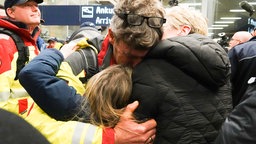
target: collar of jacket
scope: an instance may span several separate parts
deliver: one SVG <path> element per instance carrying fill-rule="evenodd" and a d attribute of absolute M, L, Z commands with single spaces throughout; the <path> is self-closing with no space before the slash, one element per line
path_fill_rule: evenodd
<path fill-rule="evenodd" d="M 37 27 L 33 30 L 32 34 L 28 31 L 27 26 L 27 25 L 21 22 L 11 20 L 11 19 L 6 18 L 2 18 L 1 20 L 0 18 L 0 26 L 7 29 L 11 30 L 15 32 L 19 35 L 21 36 L 24 41 L 29 41 L 33 43 L 33 45 L 36 45 L 37 38 L 38 38 L 41 32 L 40 28 L 38 27 Z"/>
<path fill-rule="evenodd" d="M 256 41 L 256 36 L 254 36 L 248 41 Z"/>
<path fill-rule="evenodd" d="M 116 64 L 116 63 L 113 56 L 113 47 L 111 43 L 110 45 L 109 39 L 109 35 L 107 35 L 102 44 L 102 47 L 100 53 L 98 55 L 98 63 L 100 70 L 104 69 L 109 66 L 115 64 Z"/>
<path fill-rule="evenodd" d="M 17 27 L 27 29 L 27 25 L 21 22 L 12 20 L 8 18 L 2 18 L 5 20 L 17 26 Z"/>

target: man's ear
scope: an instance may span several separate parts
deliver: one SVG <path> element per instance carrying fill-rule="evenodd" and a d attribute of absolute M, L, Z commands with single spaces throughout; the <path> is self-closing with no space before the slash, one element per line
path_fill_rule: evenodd
<path fill-rule="evenodd" d="M 109 37 L 109 41 L 112 45 L 114 42 L 114 35 L 111 29 L 109 27 L 108 32 Z"/>
<path fill-rule="evenodd" d="M 11 8 L 7 8 L 6 11 L 8 17 L 9 15 L 9 17 L 14 19 L 14 10 Z"/>
<path fill-rule="evenodd" d="M 184 36 L 189 34 L 191 30 L 191 27 L 187 25 L 182 25 L 181 27 L 181 31 L 180 35 Z"/>

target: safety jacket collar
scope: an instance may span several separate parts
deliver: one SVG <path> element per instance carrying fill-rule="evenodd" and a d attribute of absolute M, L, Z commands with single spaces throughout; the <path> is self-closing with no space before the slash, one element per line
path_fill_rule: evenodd
<path fill-rule="evenodd" d="M 107 35 L 102 44 L 102 48 L 99 54 L 98 55 L 98 63 L 100 70 L 104 69 L 109 66 L 115 64 L 116 64 L 116 63 L 113 56 L 113 47 L 111 43 L 109 41 L 109 35 Z"/>
<path fill-rule="evenodd" d="M 5 20 L 11 23 L 20 28 L 22 28 L 27 29 L 27 25 L 21 22 L 12 20 L 7 18 L 2 18 Z"/>
<path fill-rule="evenodd" d="M 12 31 L 16 32 L 23 40 L 25 42 L 29 41 L 33 43 L 33 45 L 36 45 L 37 38 L 39 37 L 40 33 L 41 32 L 39 27 L 36 27 L 32 33 L 32 34 L 28 31 L 27 26 L 27 25 L 21 22 L 14 21 L 7 18 L 4 18 L 0 19 L 0 27 L 5 28 Z"/>

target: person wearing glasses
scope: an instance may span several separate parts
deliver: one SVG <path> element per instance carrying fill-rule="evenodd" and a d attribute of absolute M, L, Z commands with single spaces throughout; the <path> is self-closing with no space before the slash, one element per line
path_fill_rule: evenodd
<path fill-rule="evenodd" d="M 251 39 L 252 37 L 251 33 L 250 33 L 246 31 L 239 31 L 235 33 L 234 34 L 230 40 L 229 42 L 229 46 L 228 48 L 229 48 L 228 50 L 232 49 L 234 46 L 238 45 L 247 41 Z"/>
<path fill-rule="evenodd" d="M 231 90 L 229 82 L 230 66 L 227 54 L 222 47 L 207 36 L 207 20 L 199 13 L 191 9 L 185 8 L 179 6 L 175 6 L 167 10 L 165 15 L 166 21 L 164 25 L 164 31 L 162 39 L 164 39 L 151 49 L 139 64 L 134 67 L 132 76 L 133 82 L 133 87 L 130 101 L 138 100 L 140 104 L 138 108 L 135 112 L 137 118 L 141 120 L 153 118 L 157 121 L 157 126 L 156 137 L 153 143 L 180 143 L 184 144 L 199 143 L 203 144 L 210 143 L 214 143 L 222 124 L 232 108 Z M 125 18 L 123 24 L 128 23 Z"/>
<path fill-rule="evenodd" d="M 215 42 L 205 36 L 199 35 L 200 34 L 207 34 L 207 21 L 190 10 L 184 10 L 180 12 L 174 9 L 173 11 L 174 17 L 173 22 L 171 12 L 167 17 L 167 25 L 163 34 L 163 24 L 166 23 L 165 13 L 159 0 L 120 0 L 114 8 L 114 12 L 108 33 L 103 42 L 100 53 L 98 55 L 98 62 L 101 70 L 115 64 L 121 64 L 133 67 L 133 72 L 132 76 L 133 84 L 132 92 L 130 101 L 138 100 L 140 104 L 136 112 L 136 117 L 140 122 L 153 118 L 158 122 L 156 136 L 152 136 L 148 137 L 145 143 L 209 143 L 213 142 L 223 121 L 231 108 L 231 97 L 227 83 L 230 69 L 226 52 Z M 26 68 L 21 72 L 20 79 L 22 84 L 33 97 L 37 96 L 37 102 L 43 105 L 47 102 L 47 106 L 51 106 L 47 111 L 54 116 L 62 116 L 73 115 L 75 111 L 70 111 L 70 107 L 66 101 L 62 101 L 61 105 L 57 104 L 58 99 L 68 99 L 73 101 L 72 105 L 79 108 L 80 105 L 75 103 L 74 97 L 76 91 L 64 92 L 58 92 L 59 94 L 54 95 L 54 101 L 47 101 L 48 97 L 52 98 L 56 85 L 58 81 L 51 81 L 51 85 L 47 85 L 47 90 L 52 92 L 45 93 L 46 89 L 45 86 L 38 88 L 31 85 L 34 83 L 50 83 L 39 81 L 37 75 L 32 75 L 35 71 L 40 72 L 38 67 L 32 67 L 29 63 Z M 161 40 L 169 37 L 167 34 L 174 35 L 172 40 Z M 56 60 L 57 63 L 61 62 L 61 58 Z M 64 55 L 70 52 L 64 52 L 62 48 Z M 39 91 L 43 91 L 41 97 Z M 167 47 L 162 47 L 167 43 Z M 56 50 L 56 54 L 61 55 Z M 53 66 L 54 69 L 59 66 Z M 66 115 L 59 115 L 60 113 Z M 66 106 L 64 110 L 63 106 Z"/>
<path fill-rule="evenodd" d="M 161 39 L 163 32 L 162 27 L 165 22 L 164 13 L 164 8 L 159 0 L 119 0 L 114 7 L 114 15 L 113 15 L 108 33 L 103 42 L 100 53 L 98 55 L 98 61 L 100 70 L 104 70 L 111 65 L 120 64 L 133 67 L 140 62 L 141 62 L 150 49 L 154 47 Z M 83 106 L 82 99 L 86 99 L 86 97 L 81 97 L 74 88 L 67 86 L 67 82 L 57 78 L 55 73 L 63 59 L 77 48 L 76 46 L 68 52 L 67 45 L 72 48 L 72 41 L 70 43 L 62 47 L 61 52 L 53 49 L 47 49 L 29 63 L 21 72 L 19 76 L 20 82 L 35 101 L 44 111 L 52 117 L 58 120 L 71 120 L 75 115 L 87 117 L 80 111 Z M 116 132 L 115 137 L 119 136 L 119 140 L 122 138 L 128 142 L 125 143 L 132 143 L 132 139 L 138 138 L 136 143 L 152 143 L 155 136 L 155 125 L 152 119 L 148 118 L 149 121 L 140 123 L 145 125 L 146 123 L 151 125 L 145 127 L 151 129 L 144 129 L 145 133 L 139 135 L 135 137 L 128 137 L 131 136 L 124 133 Z M 134 131 L 130 131 L 137 135 L 136 129 L 140 129 L 143 127 L 138 124 L 138 127 L 134 127 Z M 115 128 L 123 129 L 117 125 Z M 118 108 L 122 108 L 120 104 Z M 120 143 L 119 141 L 115 141 L 116 143 Z"/>
<path fill-rule="evenodd" d="M 134 105 L 128 105 L 127 107 L 128 112 L 125 110 L 126 115 L 123 117 L 121 116 L 120 120 L 114 128 L 104 128 L 95 126 L 89 123 L 85 123 L 70 121 L 57 121 L 49 116 L 37 106 L 25 90 L 21 87 L 19 80 L 15 79 L 16 76 L 18 77 L 18 71 L 16 75 L 16 66 L 20 63 L 18 56 L 24 54 L 24 51 L 18 52 L 14 40 L 8 35 L 1 33 L 0 36 L 0 86 L 1 89 L 0 94 L 0 107 L 17 114 L 38 129 L 47 139 L 51 143 L 57 144 L 60 143 L 94 143 L 114 143 L 115 141 L 119 143 L 144 143 L 149 137 L 154 135 L 156 123 L 154 120 L 150 120 L 144 123 L 138 123 L 134 121 L 134 119 L 128 116 L 132 115 L 131 106 L 134 110 Z M 4 5 L 7 16 L 8 17 L 0 19 L 0 27 L 13 31 L 24 41 L 25 46 L 28 46 L 29 51 L 29 61 L 36 57 L 39 53 L 38 45 L 35 44 L 41 30 L 37 26 L 42 22 L 38 4 L 43 3 L 43 0 L 5 0 Z M 71 83 L 70 77 L 64 77 L 62 72 L 62 79 L 66 78 L 65 83 Z M 39 84 L 41 83 L 32 83 L 31 87 Z M 62 105 L 54 105 L 58 107 Z M 64 111 L 67 109 L 62 107 Z M 5 143 L 3 140 L 1 143 Z"/>

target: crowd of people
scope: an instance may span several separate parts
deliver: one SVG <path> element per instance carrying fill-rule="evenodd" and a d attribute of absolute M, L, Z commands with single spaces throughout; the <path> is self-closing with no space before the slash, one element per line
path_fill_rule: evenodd
<path fill-rule="evenodd" d="M 95 36 L 84 37 L 81 33 L 83 26 L 72 36 L 68 43 L 64 43 L 58 49 L 55 45 L 40 51 L 41 46 L 37 43 L 39 38 L 41 17 L 38 5 L 44 0 L 5 0 L 4 5 L 6 15 L 0 18 L 0 27 L 14 32 L 21 38 L 25 45 L 26 52 L 29 52 L 26 63 L 22 65 L 21 71 L 17 72 L 20 67 L 22 57 L 12 37 L 6 33 L 0 33 L 0 88 L 0 115 L 10 115 L 16 122 L 26 126 L 27 136 L 19 135 L 19 131 L 14 130 L 10 133 L 11 125 L 4 125 L 4 118 L 0 124 L 1 141 L 8 143 L 19 143 L 15 136 L 33 143 L 82 143 L 105 144 L 114 143 L 119 144 L 126 143 L 177 143 L 188 144 L 195 143 L 202 144 L 211 143 L 222 144 L 255 143 L 254 130 L 256 119 L 252 118 L 255 110 L 255 84 L 256 80 L 254 66 L 255 52 L 253 48 L 256 38 L 247 32 L 238 32 L 231 38 L 239 43 L 230 43 L 232 48 L 227 52 L 216 42 L 207 36 L 208 27 L 206 18 L 199 12 L 179 6 L 173 6 L 166 11 L 159 0 L 119 0 L 114 7 L 114 13 L 106 36 L 99 36 L 97 30 Z M 89 49 L 92 54 L 87 58 L 77 57 L 77 53 L 83 53 L 82 49 Z M 91 59 L 96 62 L 95 68 L 88 64 Z M 89 78 L 85 81 L 80 80 L 82 75 Z M 49 39 L 48 43 L 54 42 L 58 39 Z M 89 72 L 96 68 L 93 74 Z M 4 137 L 12 134 L 14 137 Z"/>

